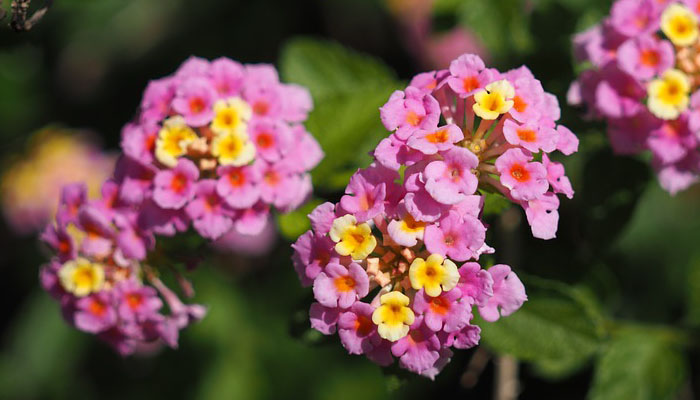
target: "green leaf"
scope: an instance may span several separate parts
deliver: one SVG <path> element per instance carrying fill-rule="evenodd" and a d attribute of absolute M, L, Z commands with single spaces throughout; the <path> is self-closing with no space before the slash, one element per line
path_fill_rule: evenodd
<path fill-rule="evenodd" d="M 46 293 L 36 290 L 20 309 L 8 332 L 8 339 L 0 357 L 0 392 L 3 398 L 38 398 L 42 397 L 57 398 L 84 388 L 71 385 L 71 376 L 84 352 L 86 343 L 81 336 L 85 336 L 69 326 L 61 317 L 59 307 Z"/>
<path fill-rule="evenodd" d="M 700 326 L 700 253 L 696 253 L 691 260 L 688 273 L 687 286 L 687 312 L 686 319 L 689 324 L 696 327 Z"/>
<path fill-rule="evenodd" d="M 290 241 L 295 241 L 298 237 L 311 228 L 310 221 L 307 215 L 316 207 L 321 204 L 321 200 L 317 199 L 313 199 L 308 202 L 298 209 L 289 213 L 276 215 L 276 217 L 280 232 L 284 238 Z"/>
<path fill-rule="evenodd" d="M 458 15 L 461 25 L 473 31 L 487 47 L 490 51 L 498 55 L 503 55 L 512 51 L 523 52 L 528 50 L 532 47 L 533 39 L 529 29 L 529 17 L 525 11 L 526 5 L 524 1 L 519 0 L 486 1 L 480 0 L 463 0 Z"/>
<path fill-rule="evenodd" d="M 312 171 L 315 187 L 336 191 L 345 187 L 349 178 L 357 168 L 367 166 L 372 159 L 366 154 L 373 149 L 381 139 L 389 135 L 381 123 L 379 109 L 399 85 L 393 72 L 377 59 L 352 51 L 332 42 L 301 38 L 289 42 L 281 54 L 281 72 L 285 81 L 297 83 L 308 87 L 314 99 L 315 106 L 306 123 L 307 128 L 319 142 L 325 154 L 323 161 Z"/>
<path fill-rule="evenodd" d="M 597 363 L 592 387 L 588 398 L 592 400 L 616 400 L 620 399 L 639 400 L 654 400 L 673 399 L 684 379 L 686 372 L 686 365 L 681 351 L 677 348 L 665 337 L 651 330 L 638 329 L 633 331 L 623 332 L 612 341 Z"/>
<path fill-rule="evenodd" d="M 307 128 L 318 140 L 326 155 L 319 165 L 311 172 L 315 186 L 331 190 L 341 189 L 345 187 L 350 176 L 357 168 L 368 166 L 372 159 L 368 154 L 379 142 L 383 138 L 389 135 L 380 120 L 379 109 L 387 100 L 392 90 L 396 89 L 397 84 L 386 84 L 365 88 L 361 91 L 334 95 L 329 97 L 323 102 L 317 105 L 316 109 L 310 114 L 306 124 Z"/>
<path fill-rule="evenodd" d="M 483 214 L 485 217 L 488 216 L 501 214 L 503 211 L 511 207 L 512 203 L 503 196 L 496 193 L 484 192 L 484 199 Z"/>
<path fill-rule="evenodd" d="M 485 344 L 496 352 L 510 354 L 521 360 L 534 363 L 540 373 L 551 378 L 563 377 L 574 371 L 589 360 L 599 349 L 604 335 L 603 322 L 600 312 L 594 302 L 586 300 L 582 291 L 559 283 L 533 278 L 533 284 L 527 283 L 528 290 L 535 292 L 529 294 L 529 300 L 517 312 L 494 323 L 483 322 L 482 327 L 482 337 Z"/>
<path fill-rule="evenodd" d="M 385 86 L 389 83 L 396 82 L 395 74 L 378 59 L 358 53 L 333 42 L 303 38 L 291 39 L 282 51 L 280 59 L 280 72 L 285 81 L 299 84 L 308 88 L 316 101 L 316 108 L 324 97 L 335 96 L 340 92 L 360 92 L 375 85 Z M 390 93 L 386 93 L 387 99 Z"/>

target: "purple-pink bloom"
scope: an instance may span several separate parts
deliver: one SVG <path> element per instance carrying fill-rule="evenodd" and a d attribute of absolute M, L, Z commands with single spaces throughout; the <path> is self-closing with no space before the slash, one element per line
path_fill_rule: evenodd
<path fill-rule="evenodd" d="M 441 154 L 443 159 L 430 162 L 426 167 L 424 172 L 425 186 L 426 191 L 437 201 L 441 203 L 451 205 L 456 204 L 464 200 L 466 196 L 474 193 L 478 185 L 478 180 L 472 170 L 478 166 L 479 160 L 469 149 L 455 147 Z"/>
<path fill-rule="evenodd" d="M 290 147 L 293 139 L 290 129 L 286 124 L 268 119 L 257 119 L 250 122 L 248 129 L 248 133 L 252 141 L 255 145 L 257 154 L 269 162 L 277 162 L 284 154 L 285 150 Z"/>
<path fill-rule="evenodd" d="M 411 87 L 407 87 L 405 91 L 395 91 L 385 105 L 380 108 L 380 113 L 381 119 L 385 127 L 390 131 L 395 131 L 398 138 L 404 140 L 408 139 L 413 132 L 419 129 L 431 129 L 437 127 L 439 120 L 440 112 L 438 102 L 431 96 L 418 89 Z"/>
<path fill-rule="evenodd" d="M 463 301 L 467 301 L 471 304 L 481 305 L 485 305 L 489 298 L 493 296 L 493 279 L 489 273 L 476 262 L 466 262 L 459 269 L 460 279 L 456 287 L 461 291 Z"/>
<path fill-rule="evenodd" d="M 460 301 L 462 294 L 458 287 L 443 293 L 436 297 L 432 297 L 426 294 L 423 289 L 415 294 L 413 308 L 416 312 L 424 315 L 426 326 L 436 332 L 444 330 L 444 332 L 452 332 L 460 330 L 466 326 L 472 318 L 471 311 L 472 304 L 468 302 Z"/>
<path fill-rule="evenodd" d="M 464 139 L 464 135 L 461 129 L 457 126 L 453 124 L 448 125 L 432 129 L 423 129 L 415 131 L 407 140 L 407 145 L 412 148 L 421 152 L 427 155 L 435 154 L 440 151 L 446 151 L 454 147 L 454 144 Z"/>
<path fill-rule="evenodd" d="M 192 219 L 194 227 L 203 237 L 211 239 L 216 239 L 226 233 L 232 226 L 231 216 L 233 212 L 219 195 L 216 191 L 216 180 L 206 179 L 198 182 L 195 189 L 195 197 L 186 207 L 186 213 Z"/>
<path fill-rule="evenodd" d="M 163 304 L 161 300 L 158 296 L 156 290 L 151 287 L 142 285 L 131 278 L 120 282 L 115 289 L 115 301 L 118 305 L 118 310 L 120 318 L 127 320 L 147 319 L 157 314 Z"/>
<path fill-rule="evenodd" d="M 630 39 L 622 44 L 617 51 L 617 57 L 619 68 L 634 77 L 641 80 L 648 80 L 662 73 L 673 66 L 675 62 L 675 57 L 673 45 L 669 41 L 656 38 L 649 35 L 645 35 Z"/>
<path fill-rule="evenodd" d="M 221 57 L 211 62 L 209 70 L 211 78 L 211 82 L 217 94 L 218 98 L 225 99 L 232 97 L 238 94 L 243 84 L 244 78 L 244 68 L 240 63 L 224 57 Z"/>
<path fill-rule="evenodd" d="M 178 86 L 176 96 L 172 103 L 174 110 L 185 117 L 186 124 L 197 127 L 208 124 L 212 119 L 214 115 L 213 104 L 216 98 L 216 93 L 211 83 L 208 79 L 199 77 L 192 77 L 184 81 Z"/>
<path fill-rule="evenodd" d="M 562 163 L 550 161 L 549 157 L 545 153 L 542 156 L 542 162 L 547 172 L 547 179 L 554 192 L 564 194 L 567 198 L 572 199 L 574 194 L 573 188 L 569 179 L 565 174 L 565 169 Z"/>
<path fill-rule="evenodd" d="M 292 247 L 295 251 L 293 259 L 297 273 L 305 286 L 310 286 L 315 278 L 319 275 L 330 262 L 338 263 L 341 259 L 333 250 L 335 243 L 327 236 L 320 234 L 316 234 L 312 231 L 308 231 L 299 237 Z"/>
<path fill-rule="evenodd" d="M 538 198 L 546 192 L 549 185 L 547 181 L 547 172 L 542 163 L 536 162 L 531 162 L 532 156 L 527 154 L 522 150 L 518 148 L 506 150 L 495 162 L 495 166 L 500 174 L 500 182 L 510 190 L 510 195 L 517 200 L 530 200 Z"/>
<path fill-rule="evenodd" d="M 417 316 L 410 328 L 409 334 L 398 340 L 391 346 L 392 354 L 399 358 L 401 366 L 415 373 L 419 374 L 430 369 L 440 357 L 439 351 L 441 347 L 440 342 L 436 334 L 424 324 L 423 316 Z"/>
<path fill-rule="evenodd" d="M 167 209 L 179 209 L 186 205 L 194 196 L 196 182 L 199 177 L 199 170 L 193 162 L 185 158 L 180 158 L 175 168 L 161 170 L 155 176 L 154 181 L 153 200 L 160 206 Z"/>
<path fill-rule="evenodd" d="M 318 275 L 314 281 L 313 288 L 314 296 L 319 303 L 327 307 L 349 308 L 353 303 L 367 295 L 369 290 L 369 279 L 364 269 L 358 264 L 353 262 L 347 268 L 339 263 L 329 263 Z"/>
<path fill-rule="evenodd" d="M 527 298 L 523 284 L 509 266 L 502 264 L 497 264 L 486 270 L 493 277 L 493 295 L 485 305 L 478 307 L 480 314 L 484 320 L 491 322 L 498 320 L 500 316 L 508 316 L 520 308 Z"/>
<path fill-rule="evenodd" d="M 163 79 L 151 80 L 146 87 L 141 104 L 140 123 L 156 123 L 167 117 L 170 111 L 170 104 L 175 95 L 175 86 L 172 78 L 161 78 Z"/>
<path fill-rule="evenodd" d="M 338 334 L 343 345 L 350 354 L 365 354 L 370 352 L 381 343 L 382 339 L 377 333 L 377 328 L 372 319 L 372 315 L 374 308 L 369 304 L 361 302 L 355 302 L 349 309 L 341 313 L 338 320 Z"/>
<path fill-rule="evenodd" d="M 76 303 L 75 312 L 73 316 L 73 321 L 76 327 L 83 331 L 91 333 L 96 333 L 104 331 L 117 324 L 117 316 L 111 296 L 105 290 L 80 299 Z"/>
<path fill-rule="evenodd" d="M 555 150 L 559 139 L 559 135 L 556 130 L 550 127 L 537 124 L 530 122 L 519 124 L 511 120 L 506 120 L 503 129 L 504 136 L 510 145 L 520 146 L 534 153 L 541 151 L 548 153 Z"/>
<path fill-rule="evenodd" d="M 486 69 L 483 61 L 479 56 L 472 54 L 464 54 L 451 62 L 449 69 L 450 75 L 446 81 L 452 90 L 462 98 L 470 96 L 490 83 L 499 79 L 499 73 L 494 69 Z"/>
<path fill-rule="evenodd" d="M 336 308 L 325 307 L 319 303 L 312 303 L 310 307 L 309 314 L 311 326 L 314 329 L 326 335 L 330 335 L 335 333 L 340 310 Z"/>
<path fill-rule="evenodd" d="M 539 198 L 528 201 L 523 201 L 521 204 L 525 210 L 527 219 L 534 237 L 547 240 L 556 237 L 556 233 L 558 224 L 559 217 L 558 208 L 560 203 L 558 197 L 552 193 L 547 193 Z"/>
<path fill-rule="evenodd" d="M 428 225 L 425 230 L 424 237 L 426 249 L 431 253 L 436 253 L 448 257 L 457 261 L 465 261 L 469 259 L 478 257 L 478 251 L 484 244 L 486 229 L 480 220 L 470 215 L 461 216 L 454 211 L 450 211 L 448 215 L 439 221 L 439 227 L 435 224 Z"/>
<path fill-rule="evenodd" d="M 343 210 L 354 215 L 358 222 L 364 222 L 376 216 L 384 211 L 384 202 L 386 195 L 386 184 L 382 182 L 376 185 L 369 182 L 362 172 L 358 171 L 351 178 L 346 190 L 346 194 L 340 199 L 340 205 Z"/>
<path fill-rule="evenodd" d="M 652 32 L 658 29 L 659 25 L 659 20 L 658 16 L 662 9 L 655 4 L 653 0 L 618 0 L 613 5 L 611 9 L 610 20 L 611 25 L 618 31 L 626 36 L 633 37 Z"/>
<path fill-rule="evenodd" d="M 250 207 L 258 201 L 260 197 L 260 192 L 258 185 L 260 178 L 259 170 L 250 166 L 244 166 L 240 167 L 232 166 L 220 166 L 217 170 L 217 174 L 219 178 L 216 185 L 217 193 L 233 208 L 238 209 Z"/>
<path fill-rule="evenodd" d="M 80 251 L 85 254 L 97 257 L 104 257 L 108 255 L 112 248 L 113 243 L 112 241 L 115 233 L 110 224 L 109 218 L 94 207 L 90 206 L 85 206 L 80 208 L 78 215 L 78 226 L 87 234 L 82 241 Z"/>

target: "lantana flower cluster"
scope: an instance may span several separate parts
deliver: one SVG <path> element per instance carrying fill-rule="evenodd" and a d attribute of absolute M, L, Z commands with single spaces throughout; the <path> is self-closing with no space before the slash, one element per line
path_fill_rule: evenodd
<path fill-rule="evenodd" d="M 174 75 L 151 82 L 146 89 L 137 118 L 125 126 L 122 133 L 123 156 L 118 159 L 112 178 L 103 183 L 99 200 L 87 200 L 85 186 L 77 184 L 64 187 L 55 221 L 46 228 L 42 239 L 57 253 L 41 271 L 41 284 L 59 301 L 66 319 L 80 330 L 94 334 L 111 344 L 122 354 L 130 354 L 150 343 L 161 341 L 175 348 L 179 330 L 204 316 L 205 308 L 200 305 L 187 305 L 159 278 L 162 272 L 173 273 L 183 293 L 190 298 L 193 294 L 192 286 L 173 265 L 185 260 L 174 260 L 156 242 L 157 235 L 172 236 L 193 226 L 198 235 L 209 240 L 217 247 L 231 248 L 239 235 L 264 237 L 272 206 L 283 212 L 297 208 L 311 192 L 310 170 L 324 156 L 318 144 L 302 125 L 312 105 L 308 91 L 302 87 L 280 83 L 275 68 L 269 65 L 243 65 L 226 58 L 210 61 L 194 57 L 184 62 Z"/>
<path fill-rule="evenodd" d="M 478 56 L 466 54 L 453 61 L 450 69 L 417 75 L 405 90 L 395 92 L 381 109 L 381 119 L 392 134 L 376 147 L 371 165 L 354 173 L 339 204 L 323 203 L 309 215 L 313 227 L 293 244 L 295 268 L 303 285 L 312 287 L 316 302 L 310 306 L 311 327 L 327 335 L 337 332 L 344 347 L 350 354 L 361 354 L 384 367 L 398 359 L 400 367 L 433 378 L 452 357 L 452 348 L 465 349 L 478 344 L 481 329 L 472 322 L 475 309 L 485 321 L 495 321 L 518 310 L 527 298 L 523 284 L 508 265 L 498 264 L 484 270 L 478 262 L 480 255 L 495 252 L 485 243 L 487 227 L 481 219 L 484 197 L 481 191 L 498 191 L 525 209 L 535 237 L 551 238 L 556 233 L 558 200 L 555 193 L 574 194 L 560 164 L 550 161 L 546 153 L 559 149 L 567 155 L 576 150 L 578 140 L 568 129 L 556 125 L 559 111 L 555 97 L 547 94 L 526 67 L 503 73 L 486 67 Z"/>
<path fill-rule="evenodd" d="M 123 128 L 122 147 L 126 157 L 119 166 L 120 198 L 131 203 L 142 203 L 142 220 L 158 233 L 169 234 L 186 229 L 191 221 L 196 231 L 205 238 L 216 239 L 233 229 L 242 234 L 254 235 L 260 233 L 267 223 L 271 206 L 283 212 L 296 209 L 311 193 L 310 170 L 322 159 L 323 153 L 315 140 L 302 125 L 312 107 L 311 97 L 306 89 L 296 85 L 280 83 L 275 68 L 270 65 L 243 65 L 224 57 L 210 61 L 193 57 L 188 60 L 171 76 L 151 81 L 145 91 L 137 119 Z"/>
<path fill-rule="evenodd" d="M 141 229 L 137 223 L 138 213 L 134 208 L 119 202 L 116 198 L 118 186 L 114 181 L 107 181 L 102 187 L 102 197 L 96 200 L 87 200 L 85 184 L 72 184 L 64 187 L 55 221 L 47 227 L 42 236 L 43 241 L 51 247 L 55 254 L 47 265 L 42 268 L 40 275 L 41 285 L 59 302 L 66 320 L 80 330 L 94 334 L 111 345 L 122 355 L 128 355 L 142 348 L 147 344 L 160 341 L 177 348 L 179 330 L 204 316 L 206 309 L 200 305 L 183 303 L 177 295 L 160 280 L 157 270 L 148 264 L 147 254 L 154 249 L 155 238 L 152 232 Z M 164 304 L 169 311 L 166 315 Z"/>
<path fill-rule="evenodd" d="M 568 97 L 571 104 L 584 104 L 587 108 L 589 117 L 606 120 L 609 139 L 615 152 L 621 154 L 634 154 L 649 150 L 653 156 L 652 164 L 657 173 L 662 187 L 672 194 L 685 189 L 697 180 L 700 172 L 700 158 L 697 151 L 700 135 L 700 41 L 699 33 L 700 1 L 617 0 L 613 5 L 607 19 L 574 37 L 575 57 L 588 66 L 571 86 Z"/>

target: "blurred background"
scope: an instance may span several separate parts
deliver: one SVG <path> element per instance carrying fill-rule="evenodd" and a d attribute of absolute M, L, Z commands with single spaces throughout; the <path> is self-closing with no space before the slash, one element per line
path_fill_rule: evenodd
<path fill-rule="evenodd" d="M 58 0 L 30 32 L 14 33 L 3 19 L 0 34 L 0 189 L 2 200 L 0 268 L 0 399 L 78 398 L 309 399 L 437 398 L 440 394 L 492 399 L 496 382 L 494 364 L 506 354 L 520 360 L 520 399 L 692 399 L 700 390 L 696 332 L 700 322 L 700 190 L 697 186 L 672 198 L 660 189 L 643 158 L 613 157 L 600 126 L 581 120 L 579 112 L 563 105 L 568 86 L 576 72 L 570 49 L 570 36 L 598 21 L 611 7 L 608 0 L 260 0 L 256 1 L 172 0 Z M 304 216 L 313 206 L 276 219 L 280 230 L 253 241 L 205 252 L 202 265 L 190 274 L 197 292 L 194 300 L 210 307 L 206 319 L 182 332 L 179 350 L 160 349 L 125 360 L 91 336 L 70 328 L 62 321 L 58 306 L 38 287 L 38 268 L 47 259 L 36 234 L 53 213 L 61 183 L 86 180 L 95 189 L 109 172 L 119 149 L 120 128 L 133 117 L 148 80 L 171 74 L 190 54 L 210 58 L 226 56 L 244 63 L 275 63 L 284 79 L 310 88 L 316 106 L 306 125 L 324 147 L 327 157 L 314 173 L 315 202 L 338 200 L 350 174 L 370 161 L 366 154 L 386 134 L 377 109 L 417 72 L 443 67 L 463 52 L 476 52 L 502 71 L 525 63 L 562 104 L 562 119 L 581 139 L 580 152 L 564 161 L 577 193 L 573 201 L 563 200 L 558 238 L 548 242 L 532 239 L 520 211 L 489 198 L 485 212 L 491 225 L 488 242 L 498 250 L 493 261 L 510 263 L 523 278 L 531 300 L 516 315 L 484 326 L 481 350 L 459 351 L 435 381 L 376 366 L 363 358 L 347 355 L 336 337 L 325 338 L 309 329 L 307 313 L 312 291 L 301 288 L 290 263 L 290 243 L 309 227 Z M 33 0 L 32 11 L 44 2 Z"/>

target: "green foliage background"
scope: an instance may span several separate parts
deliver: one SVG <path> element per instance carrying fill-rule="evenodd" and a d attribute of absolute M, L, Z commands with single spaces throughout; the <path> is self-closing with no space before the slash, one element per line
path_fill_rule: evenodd
<path fill-rule="evenodd" d="M 462 377 L 474 350 L 459 352 L 435 383 L 391 369 L 382 370 L 364 359 L 347 355 L 338 342 L 308 329 L 306 310 L 312 293 L 300 287 L 291 266 L 289 243 L 309 227 L 305 214 L 321 201 L 338 199 L 351 173 L 371 160 L 367 154 L 386 133 L 377 109 L 421 67 L 410 55 L 400 29 L 384 3 L 377 0 L 255 1 L 102 1 L 58 0 L 44 20 L 30 33 L 19 35 L 0 29 L 0 158 L 5 161 L 22 150 L 30 132 L 53 122 L 99 131 L 107 148 L 117 148 L 120 127 L 132 117 L 147 80 L 171 73 L 190 53 L 210 58 L 225 55 L 244 62 L 273 62 L 284 80 L 308 86 L 316 105 L 306 124 L 327 154 L 313 174 L 316 198 L 305 209 L 277 218 L 282 236 L 271 254 L 258 257 L 231 255 L 210 257 L 191 276 L 197 290 L 196 300 L 211 308 L 204 321 L 182 332 L 180 350 L 156 350 L 154 354 L 122 359 L 92 337 L 72 329 L 62 322 L 57 305 L 38 288 L 37 271 L 46 256 L 38 251 L 35 238 L 14 236 L 6 225 L 0 226 L 2 240 L 0 294 L 5 312 L 0 322 L 0 399 L 69 398 L 323 399 L 422 398 L 456 393 L 464 397 L 491 398 L 494 368 L 489 364 L 474 388 L 464 387 Z M 510 354 L 522 361 L 521 398 L 659 399 L 690 398 L 698 391 L 697 329 L 700 324 L 700 189 L 695 187 L 672 198 L 659 188 L 644 158 L 618 158 L 609 152 L 602 125 L 581 121 L 579 112 L 564 105 L 566 89 L 574 76 L 569 37 L 605 15 L 611 4 L 603 0 L 436 0 L 432 14 L 436 31 L 460 25 L 472 30 L 492 54 L 492 64 L 504 70 L 526 63 L 563 105 L 562 121 L 581 137 L 580 152 L 564 161 L 577 193 L 573 201 L 563 200 L 558 238 L 547 242 L 532 239 L 524 222 L 512 233 L 506 233 L 497 214 L 504 212 L 523 221 L 524 215 L 491 195 L 484 211 L 491 226 L 489 242 L 498 250 L 493 261 L 511 263 L 524 280 L 530 299 L 519 312 L 494 324 L 483 323 L 483 346 L 491 355 Z"/>

